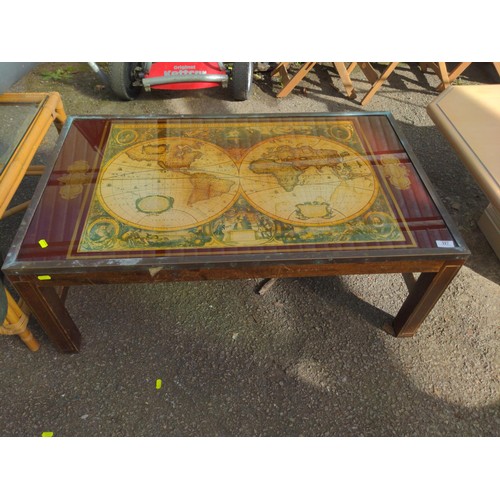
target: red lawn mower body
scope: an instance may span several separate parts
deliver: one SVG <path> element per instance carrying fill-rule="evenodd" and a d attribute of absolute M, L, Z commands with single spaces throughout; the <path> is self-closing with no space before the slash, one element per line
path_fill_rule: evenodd
<path fill-rule="evenodd" d="M 115 63 L 109 63 L 109 81 L 111 89 L 118 98 L 125 100 L 132 100 L 137 98 L 142 87 L 147 91 L 154 90 L 189 90 L 202 89 L 220 86 L 227 86 L 234 100 L 239 101 L 247 100 L 250 96 L 253 77 L 253 62 L 236 62 L 232 63 L 210 62 L 122 62 Z"/>
<path fill-rule="evenodd" d="M 218 62 L 156 62 L 151 65 L 149 72 L 143 78 L 180 77 L 203 77 L 207 75 L 218 75 L 225 78 L 227 74 L 225 68 L 220 68 Z M 211 82 L 198 81 L 194 82 L 188 82 L 170 83 L 151 85 L 150 87 L 155 89 L 172 90 L 187 90 L 216 87 L 222 84 L 219 82 Z"/>

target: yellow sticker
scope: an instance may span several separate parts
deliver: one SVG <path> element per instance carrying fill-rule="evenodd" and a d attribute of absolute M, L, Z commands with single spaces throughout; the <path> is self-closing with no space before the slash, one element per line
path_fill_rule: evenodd
<path fill-rule="evenodd" d="M 43 432 L 42 435 L 42 437 L 53 437 L 53 432 Z"/>
<path fill-rule="evenodd" d="M 42 239 L 40 240 L 38 241 L 40 242 L 38 242 L 41 248 L 45 248 L 48 247 L 48 242 L 47 244 L 46 240 Z"/>
<path fill-rule="evenodd" d="M 40 275 L 39 277 L 38 275 L 38 280 L 43 280 L 41 281 L 47 280 L 51 280 L 51 276 L 47 275 Z"/>
<path fill-rule="evenodd" d="M 160 390 L 162 385 L 162 381 L 161 379 L 157 379 L 156 382 L 156 387 L 157 391 L 159 388 Z"/>

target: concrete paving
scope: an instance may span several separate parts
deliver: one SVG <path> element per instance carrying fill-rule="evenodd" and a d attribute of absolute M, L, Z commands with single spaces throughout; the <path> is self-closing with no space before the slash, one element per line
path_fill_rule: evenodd
<path fill-rule="evenodd" d="M 250 101 L 234 103 L 223 88 L 192 92 L 143 94 L 134 102 L 118 102 L 84 64 L 43 64 L 10 88 L 13 92 L 60 91 L 68 114 L 111 114 L 134 115 L 390 111 L 395 117 L 473 254 L 413 339 L 394 339 L 380 328 L 388 317 L 396 312 L 407 291 L 401 275 L 387 275 L 279 280 L 263 297 L 255 293 L 256 280 L 121 286 L 72 287 L 66 305 L 83 335 L 82 353 L 67 356 L 56 351 L 33 318 L 29 326 L 42 345 L 38 353 L 30 353 L 18 338 L 0 337 L 0 436 L 38 436 L 50 430 L 56 436 L 498 436 L 500 432 L 500 350 L 499 345 L 500 263 L 476 224 L 488 201 L 426 113 L 426 106 L 436 95 L 437 77 L 421 73 L 415 65 L 402 64 L 365 108 L 339 92 L 340 82 L 329 65 L 318 66 L 288 98 L 276 99 L 277 86 L 267 73 L 259 74 Z M 476 63 L 468 69 L 459 84 L 499 83 L 492 66 Z M 0 248 L 5 254 L 22 219 L 22 214 L 0 222 Z M 46 162 L 58 134 L 52 129 L 37 155 L 36 161 Z M 35 189 L 36 178 L 26 178 L 16 198 L 25 199 Z M 360 98 L 368 87 L 360 72 L 352 76 Z M 57 68 L 64 68 L 62 81 L 53 78 Z M 163 380 L 161 389 L 156 388 L 157 379 Z"/>

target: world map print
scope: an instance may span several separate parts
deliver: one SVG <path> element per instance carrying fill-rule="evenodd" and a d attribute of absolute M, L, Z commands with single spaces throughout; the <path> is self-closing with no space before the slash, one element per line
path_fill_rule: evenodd
<path fill-rule="evenodd" d="M 222 126 L 185 129 L 165 126 L 164 130 L 136 125 L 116 124 L 112 126 L 78 245 L 78 252 L 87 252 L 252 246 L 270 246 L 358 241 L 404 241 L 404 237 L 390 204 L 352 126 L 345 121 L 319 135 L 317 127 L 262 125 L 254 132 L 251 127 Z"/>

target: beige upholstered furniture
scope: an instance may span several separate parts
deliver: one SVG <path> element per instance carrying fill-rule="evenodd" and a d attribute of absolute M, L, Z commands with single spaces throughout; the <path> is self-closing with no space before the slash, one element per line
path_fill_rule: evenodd
<path fill-rule="evenodd" d="M 427 108 L 429 115 L 454 148 L 483 191 L 490 203 L 479 221 L 479 225 L 496 253 L 500 257 L 500 84 L 494 85 L 482 85 L 456 86 L 450 87 L 437 97 Z"/>

